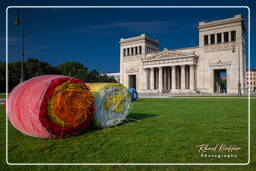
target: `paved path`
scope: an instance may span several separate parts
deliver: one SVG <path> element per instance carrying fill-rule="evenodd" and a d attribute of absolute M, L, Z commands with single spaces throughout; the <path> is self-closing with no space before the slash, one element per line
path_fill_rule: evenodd
<path fill-rule="evenodd" d="M 6 99 L 0 99 L 0 104 L 4 104 L 4 100 Z"/>
<path fill-rule="evenodd" d="M 140 96 L 140 98 L 179 98 L 194 99 L 248 99 L 248 97 L 234 97 L 236 96 L 232 97 L 222 97 L 224 96 L 220 97 L 216 96 L 211 97 L 207 97 L 201 96 L 202 97 L 196 96 L 198 97 L 189 96 L 185 97 L 187 96 L 180 96 L 182 97 L 176 96 Z M 251 97 L 251 99 L 256 99 L 256 97 Z"/>
<path fill-rule="evenodd" d="M 205 96 L 200 97 L 196 96 L 198 97 L 189 96 L 185 97 L 187 96 L 178 97 L 180 96 L 140 96 L 140 98 L 176 98 L 183 99 L 181 98 L 190 99 L 248 99 L 248 97 L 224 97 L 223 96 L 221 97 L 216 96 L 210 97 L 203 97 Z M 0 104 L 4 104 L 4 100 L 6 99 L 0 99 Z M 256 97 L 251 97 L 251 99 L 256 99 Z"/>

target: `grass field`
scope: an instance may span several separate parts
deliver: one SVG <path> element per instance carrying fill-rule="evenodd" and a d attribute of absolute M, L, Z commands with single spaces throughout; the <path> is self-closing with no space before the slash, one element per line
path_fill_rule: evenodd
<path fill-rule="evenodd" d="M 4 93 L 0 93 L 0 99 L 4 99 L 6 96 L 6 94 Z"/>
<path fill-rule="evenodd" d="M 169 99 L 143 99 L 133 103 L 133 109 L 128 117 L 137 120 L 132 122 L 123 124 L 109 129 L 93 129 L 86 133 L 80 136 L 63 139 L 53 140 L 43 140 L 23 135 L 9 124 L 9 163 L 30 163 L 43 162 L 54 163 L 58 162 L 81 163 L 190 163 L 245 163 L 248 161 L 247 156 L 247 130 L 248 108 L 246 99 Z M 33 166 L 33 169 L 44 170 L 48 169 L 53 170 L 61 169 L 68 170 L 72 168 L 78 170 L 90 169 L 93 170 L 103 168 L 108 170 L 131 169 L 140 169 L 145 170 L 149 169 L 182 170 L 199 170 L 204 169 L 211 170 L 215 170 L 222 167 L 222 170 L 256 170 L 255 152 L 256 154 L 255 129 L 252 132 L 251 148 L 252 160 L 250 165 L 245 166 L 100 166 Z M 232 154 L 237 154 L 238 158 L 201 158 L 196 146 L 204 143 L 211 145 L 220 144 L 235 145 L 242 149 L 237 152 L 232 152 Z M 5 117 L 4 106 L 0 104 L 0 125 L 1 131 L 0 138 L 1 147 L 0 151 L 1 163 L 1 168 L 6 168 L 5 159 Z M 256 100 L 251 100 L 251 112 L 252 128 L 255 128 L 256 121 Z M 24 169 L 28 169 L 30 166 L 8 166 L 8 168 Z"/>
<path fill-rule="evenodd" d="M 210 96 L 208 95 L 206 96 L 202 95 L 200 96 L 169 96 L 172 97 L 211 97 L 215 98 L 222 97 L 239 97 L 237 98 L 241 97 L 245 98 L 246 97 L 247 99 L 248 95 L 243 95 L 239 96 L 235 95 L 214 95 Z M 256 97 L 256 95 L 254 94 L 252 95 L 249 96 L 251 97 Z"/>

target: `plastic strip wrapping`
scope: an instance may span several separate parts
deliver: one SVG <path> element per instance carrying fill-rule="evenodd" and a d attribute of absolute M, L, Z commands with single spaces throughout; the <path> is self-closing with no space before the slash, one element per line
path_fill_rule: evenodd
<path fill-rule="evenodd" d="M 88 83 L 87 85 L 90 87 L 93 94 L 95 98 L 96 113 L 94 119 L 96 126 L 103 128 L 110 127 L 118 124 L 122 122 L 126 117 L 129 113 L 131 105 L 131 97 L 126 87 L 125 88 L 122 84 L 116 83 Z"/>
<path fill-rule="evenodd" d="M 92 120 L 95 109 L 93 96 L 89 89 L 89 87 L 80 80 L 70 77 L 58 75 L 44 75 L 42 76 L 38 76 L 23 82 L 15 87 L 10 94 L 8 98 L 8 118 L 13 126 L 24 134 L 40 138 L 61 138 L 79 134 L 87 128 Z"/>

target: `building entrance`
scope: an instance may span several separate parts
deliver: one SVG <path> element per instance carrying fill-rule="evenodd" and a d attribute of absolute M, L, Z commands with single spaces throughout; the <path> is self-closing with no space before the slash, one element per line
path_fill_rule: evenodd
<path fill-rule="evenodd" d="M 136 75 L 129 75 L 129 88 L 133 88 L 136 89 Z"/>
<path fill-rule="evenodd" d="M 214 93 L 227 93 L 227 74 L 226 69 L 217 69 L 219 70 L 214 70 Z"/>

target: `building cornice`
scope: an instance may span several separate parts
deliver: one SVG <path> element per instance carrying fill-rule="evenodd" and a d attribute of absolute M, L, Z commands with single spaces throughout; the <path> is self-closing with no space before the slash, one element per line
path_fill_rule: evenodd
<path fill-rule="evenodd" d="M 227 24 L 239 22 L 243 22 L 243 19 L 240 14 L 239 15 L 235 15 L 234 17 L 221 20 L 214 21 L 208 22 L 203 22 L 205 21 L 199 22 L 199 24 L 197 28 L 200 29 L 211 27 L 222 25 Z M 243 23 L 242 26 L 245 32 L 245 27 Z"/>
<path fill-rule="evenodd" d="M 121 38 L 119 43 L 122 44 L 128 43 L 136 41 L 146 40 L 153 44 L 157 45 L 158 47 L 159 45 L 159 41 L 157 40 L 155 40 L 149 37 L 144 34 L 141 34 L 140 36 L 129 38 L 123 39 L 125 38 Z"/>

